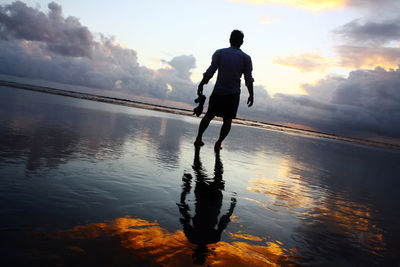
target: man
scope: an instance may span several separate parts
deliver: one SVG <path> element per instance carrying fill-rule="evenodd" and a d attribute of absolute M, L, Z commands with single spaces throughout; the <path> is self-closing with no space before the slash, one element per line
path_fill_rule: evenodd
<path fill-rule="evenodd" d="M 218 68 L 218 73 L 217 80 L 209 100 L 208 110 L 200 123 L 197 137 L 194 143 L 195 147 L 200 147 L 204 145 L 202 137 L 210 122 L 216 116 L 223 117 L 223 125 L 222 125 L 219 138 L 216 142 L 214 148 L 215 152 L 219 152 L 223 141 L 230 131 L 232 120 L 236 115 L 239 103 L 241 78 L 242 74 L 244 75 L 245 83 L 249 93 L 247 104 L 250 108 L 253 104 L 253 89 L 252 64 L 250 56 L 249 56 L 239 49 L 243 43 L 244 34 L 238 30 L 233 30 L 230 36 L 230 47 L 217 50 L 212 57 L 212 62 L 210 66 L 204 74 L 202 79 L 198 87 L 198 95 L 203 95 L 203 87 L 212 77 Z"/>

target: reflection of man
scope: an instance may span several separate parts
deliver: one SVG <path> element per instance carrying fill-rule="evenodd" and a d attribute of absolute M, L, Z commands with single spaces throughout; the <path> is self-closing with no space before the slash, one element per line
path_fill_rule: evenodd
<path fill-rule="evenodd" d="M 212 57 L 212 62 L 210 66 L 204 74 L 203 78 L 198 87 L 198 95 L 203 95 L 203 87 L 212 77 L 218 68 L 218 73 L 217 80 L 210 98 L 207 112 L 201 121 L 199 128 L 197 137 L 194 143 L 195 147 L 200 147 L 204 145 L 202 141 L 202 135 L 207 128 L 211 120 L 216 116 L 223 117 L 223 124 L 221 128 L 220 135 L 214 147 L 215 151 L 219 151 L 223 141 L 230 131 L 232 119 L 236 117 L 240 96 L 240 86 L 242 73 L 244 75 L 245 83 L 249 91 L 249 95 L 247 103 L 249 107 L 253 105 L 253 88 L 252 67 L 252 62 L 250 57 L 239 49 L 243 43 L 244 34 L 238 30 L 233 30 L 230 36 L 230 41 L 231 47 L 217 50 Z"/>
<path fill-rule="evenodd" d="M 180 203 L 178 204 L 180 212 L 183 217 L 180 220 L 183 226 L 184 232 L 188 240 L 193 244 L 198 245 L 193 255 L 193 262 L 203 264 L 208 254 L 207 244 L 218 243 L 221 239 L 221 235 L 223 231 L 227 226 L 236 204 L 236 199 L 232 196 L 230 207 L 227 213 L 221 217 L 218 222 L 218 217 L 221 209 L 223 196 L 221 190 L 224 190 L 224 182 L 222 178 L 223 166 L 218 153 L 216 156 L 214 175 L 213 179 L 208 179 L 202 167 L 199 155 L 199 149 L 196 150 L 193 167 L 196 177 L 194 193 L 195 197 L 195 214 L 192 218 L 189 212 L 189 207 L 186 203 L 186 196 L 190 191 L 191 187 L 192 175 L 185 173 L 183 177 L 183 189 Z"/>

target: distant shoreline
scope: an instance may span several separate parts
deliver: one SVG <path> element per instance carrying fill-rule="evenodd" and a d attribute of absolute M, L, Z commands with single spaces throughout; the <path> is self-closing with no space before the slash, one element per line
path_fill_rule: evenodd
<path fill-rule="evenodd" d="M 120 105 L 163 112 L 194 117 L 193 116 L 193 111 L 185 109 L 162 106 L 163 105 L 150 104 L 132 100 L 104 96 L 67 90 L 53 88 L 22 83 L 0 80 L 0 86 L 4 86 L 27 90 L 58 95 L 94 101 Z M 270 123 L 261 122 L 238 118 L 233 121 L 236 124 L 270 130 L 303 135 L 308 136 L 332 139 L 377 147 L 400 150 L 400 145 L 374 141 L 363 139 L 336 135 L 310 130 L 299 129 L 293 127 Z"/>

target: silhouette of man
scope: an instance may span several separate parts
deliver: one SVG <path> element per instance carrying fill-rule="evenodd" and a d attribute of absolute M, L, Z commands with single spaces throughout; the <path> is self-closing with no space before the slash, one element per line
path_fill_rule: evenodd
<path fill-rule="evenodd" d="M 243 52 L 240 48 L 243 43 L 244 34 L 238 30 L 232 30 L 230 37 L 230 47 L 217 50 L 213 55 L 211 64 L 204 74 L 202 79 L 198 87 L 198 95 L 203 95 L 203 87 L 212 77 L 218 69 L 217 80 L 209 100 L 208 110 L 200 123 L 197 137 L 194 143 L 195 147 L 200 147 L 204 145 L 202 138 L 203 134 L 209 125 L 212 119 L 216 116 L 223 118 L 223 124 L 221 128 L 219 139 L 215 143 L 214 149 L 216 152 L 220 150 L 223 141 L 228 134 L 231 128 L 232 119 L 236 117 L 237 110 L 239 105 L 240 93 L 241 76 L 244 75 L 245 83 L 249 93 L 247 103 L 248 107 L 252 107 L 254 95 L 253 93 L 252 62 L 250 56 Z"/>

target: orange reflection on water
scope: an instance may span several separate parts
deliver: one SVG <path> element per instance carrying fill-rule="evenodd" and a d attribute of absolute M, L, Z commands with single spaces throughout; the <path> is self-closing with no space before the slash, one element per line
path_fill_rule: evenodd
<path fill-rule="evenodd" d="M 270 168 L 267 168 L 261 172 L 255 173 L 255 177 L 249 179 L 247 190 L 264 195 L 268 198 L 263 201 L 252 199 L 247 199 L 258 203 L 269 209 L 276 210 L 277 207 L 286 209 L 292 212 L 299 208 L 309 208 L 312 203 L 312 193 L 309 187 L 305 186 L 299 174 L 294 174 L 291 167 L 296 164 L 288 158 L 283 157 L 281 158 L 272 158 L 270 159 L 273 163 Z"/>
<path fill-rule="evenodd" d="M 351 201 L 341 196 L 334 195 L 328 191 L 312 191 L 303 184 L 300 176 L 293 175 L 286 171 L 288 178 L 280 177 L 274 179 L 270 179 L 265 177 L 259 178 L 253 178 L 249 180 L 249 185 L 247 189 L 253 192 L 261 194 L 266 197 L 264 200 L 247 198 L 247 199 L 275 212 L 279 212 L 287 210 L 297 214 L 301 219 L 308 218 L 313 218 L 312 222 L 316 225 L 322 225 L 326 232 L 344 234 L 348 238 L 360 244 L 372 253 L 376 254 L 386 249 L 386 243 L 384 239 L 384 231 L 373 223 L 374 219 L 370 208 L 362 204 Z"/>
<path fill-rule="evenodd" d="M 248 234 L 236 233 L 230 233 L 231 236 L 235 238 L 237 238 L 253 241 L 262 241 L 262 239 L 256 236 Z"/>
<path fill-rule="evenodd" d="M 375 254 L 386 249 L 386 243 L 383 237 L 383 230 L 378 227 L 372 221 L 371 209 L 361 204 L 349 201 L 341 200 L 329 200 L 326 205 L 322 206 L 318 210 L 320 220 L 325 220 L 342 228 L 344 232 L 348 233 L 361 244 L 368 248 L 371 252 Z"/>
<path fill-rule="evenodd" d="M 169 266 L 174 266 L 176 262 L 175 255 L 189 255 L 191 251 L 189 243 L 181 230 L 174 233 L 170 233 L 166 230 L 160 227 L 157 222 L 151 222 L 136 218 L 124 217 L 115 219 L 109 223 L 98 223 L 79 226 L 74 227 L 73 229 L 58 231 L 56 235 L 59 240 L 66 240 L 71 239 L 97 242 L 97 239 L 110 238 L 118 241 L 118 243 L 112 242 L 118 246 L 112 250 L 119 250 L 128 249 L 134 251 L 135 258 L 139 257 L 141 261 L 149 262 L 153 265 L 161 264 Z M 103 245 L 101 243 L 93 245 Z M 85 247 L 80 249 L 85 251 Z"/>
<path fill-rule="evenodd" d="M 255 200 L 251 200 L 253 201 L 262 203 L 263 206 L 269 206 L 282 207 L 286 209 L 292 210 L 299 208 L 308 208 L 312 203 L 309 190 L 301 184 L 300 176 L 298 176 L 291 179 L 287 178 L 283 178 L 271 179 L 265 177 L 257 178 L 253 178 L 249 180 L 249 184 L 250 184 L 247 188 L 248 190 L 253 192 L 262 194 L 267 196 L 268 200 L 271 204 L 269 205 Z"/>
<path fill-rule="evenodd" d="M 123 217 L 114 220 L 108 223 L 99 223 L 77 226 L 71 229 L 58 231 L 45 236 L 51 241 L 48 250 L 58 248 L 56 252 L 46 253 L 45 248 L 40 252 L 36 251 L 35 255 L 40 258 L 44 255 L 51 255 L 54 259 L 54 254 L 58 254 L 57 263 L 68 259 L 68 262 L 80 262 L 84 259 L 94 257 L 89 263 L 136 264 L 144 264 L 148 266 L 191 266 L 193 262 L 193 254 L 196 246 L 190 243 L 181 229 L 172 233 L 163 228 L 156 222 L 151 222 L 137 218 Z M 232 238 L 239 241 L 229 243 L 222 241 L 208 246 L 209 252 L 205 264 L 211 266 L 278 266 L 282 264 L 292 265 L 290 259 L 295 254 L 295 250 L 286 250 L 280 242 L 263 242 L 261 238 L 241 233 L 231 233 Z M 260 245 L 248 244 L 247 240 L 258 243 Z M 62 250 L 67 251 L 62 254 Z"/>

